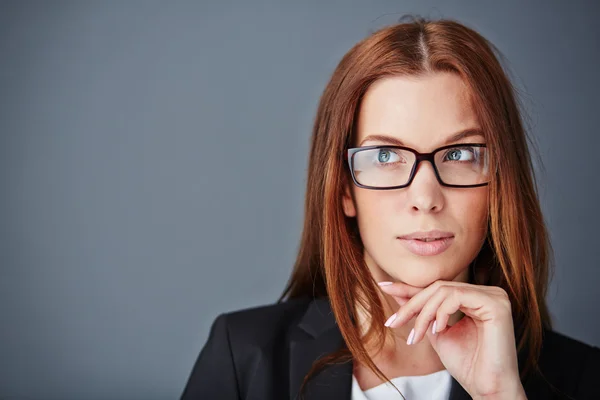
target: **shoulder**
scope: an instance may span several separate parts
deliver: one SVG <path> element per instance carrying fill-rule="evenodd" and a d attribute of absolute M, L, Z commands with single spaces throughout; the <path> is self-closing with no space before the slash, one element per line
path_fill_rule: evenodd
<path fill-rule="evenodd" d="M 312 298 L 306 296 L 287 300 L 281 302 L 268 304 L 252 307 L 240 309 L 224 313 L 230 321 L 240 322 L 257 318 L 261 320 L 267 320 L 276 319 L 285 315 L 294 314 L 300 314 L 305 310 L 312 300 Z"/>
<path fill-rule="evenodd" d="M 242 342 L 246 345 L 252 344 L 258 346 L 267 344 L 276 339 L 282 339 L 288 336 L 290 332 L 299 322 L 309 306 L 312 300 L 310 297 L 302 297 L 281 302 L 236 310 L 222 314 L 218 317 L 226 327 L 232 344 L 238 344 Z"/>
<path fill-rule="evenodd" d="M 577 399 L 600 398 L 600 387 L 597 383 L 600 378 L 600 348 L 586 343 L 553 330 L 545 330 L 539 362 L 539 366 L 546 379 L 555 386 Z"/>
<path fill-rule="evenodd" d="M 252 383 L 262 379 L 266 388 L 274 385 L 270 378 L 287 365 L 287 353 L 285 349 L 289 342 L 294 336 L 295 329 L 311 303 L 310 298 L 299 298 L 278 303 L 242 309 L 218 315 L 212 324 L 208 339 L 200 352 L 181 399 L 212 398 L 245 398 Z"/>
<path fill-rule="evenodd" d="M 592 358 L 597 357 L 600 353 L 600 348 L 568 336 L 562 333 L 552 330 L 545 330 L 544 332 L 542 352 L 543 355 L 548 355 L 552 354 L 554 358 L 559 358 L 572 359 L 580 361 L 591 357 Z"/>
<path fill-rule="evenodd" d="M 582 371 L 586 368 L 600 367 L 600 348 L 586 343 L 553 330 L 545 330 L 541 349 L 540 362 L 549 368 L 559 366 L 563 369 L 565 365 L 570 365 L 570 369 L 578 369 Z"/>

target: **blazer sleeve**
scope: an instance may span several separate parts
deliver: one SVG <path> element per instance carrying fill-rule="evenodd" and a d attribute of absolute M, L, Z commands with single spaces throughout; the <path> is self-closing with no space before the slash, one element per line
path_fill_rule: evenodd
<path fill-rule="evenodd" d="M 221 314 L 216 318 L 211 327 L 208 339 L 201 351 L 195 363 L 190 376 L 180 400 L 212 399 L 235 400 L 240 399 L 234 363 L 229 337 L 226 314 Z"/>
<path fill-rule="evenodd" d="M 591 346 L 583 363 L 582 374 L 579 382 L 576 400 L 587 400 L 600 399 L 600 384 L 598 383 L 600 379 L 600 348 L 595 346 Z"/>

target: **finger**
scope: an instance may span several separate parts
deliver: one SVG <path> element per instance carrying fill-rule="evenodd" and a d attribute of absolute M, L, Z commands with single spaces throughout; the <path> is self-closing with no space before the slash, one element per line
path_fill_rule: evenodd
<path fill-rule="evenodd" d="M 432 295 L 441 287 L 447 284 L 450 285 L 450 282 L 442 281 L 437 281 L 432 284 L 415 295 L 400 309 L 396 315 L 396 317 L 390 325 L 391 328 L 393 328 L 401 326 L 420 312 L 422 308 Z"/>
<path fill-rule="evenodd" d="M 427 332 L 427 329 L 431 329 L 431 326 L 435 320 L 439 309 L 441 305 L 453 291 L 453 287 L 449 286 L 441 286 L 428 300 L 422 308 L 415 321 L 414 326 L 415 333 L 412 344 L 416 344 L 424 338 Z"/>
<path fill-rule="evenodd" d="M 489 321 L 494 319 L 501 320 L 508 318 L 512 320 L 510 306 L 510 301 L 505 301 L 501 296 L 497 296 L 492 292 L 467 290 L 457 287 L 452 296 L 450 296 L 440 306 L 438 313 L 439 318 L 437 330 L 440 331 L 446 328 L 450 316 L 460 310 L 466 315 L 475 320 L 483 322 Z"/>
<path fill-rule="evenodd" d="M 398 305 L 402 306 L 406 304 L 410 299 L 410 298 L 405 297 L 391 296 L 396 302 Z"/>
<path fill-rule="evenodd" d="M 408 298 L 410 298 L 425 289 L 413 286 L 412 286 L 402 282 L 377 282 L 383 292 L 393 296 Z"/>
<path fill-rule="evenodd" d="M 412 297 L 397 314 L 395 319 L 389 327 L 398 327 L 402 325 L 419 313 L 431 296 L 442 287 L 446 287 L 457 288 L 461 291 L 485 292 L 493 290 L 493 289 L 480 285 L 476 285 L 462 282 L 446 281 L 438 280 Z"/>
<path fill-rule="evenodd" d="M 438 337 L 437 333 L 432 333 L 433 328 L 435 327 L 434 322 L 436 322 L 435 318 L 432 323 L 430 323 L 426 330 L 426 334 L 428 338 L 430 343 L 436 352 L 437 352 L 437 341 Z"/>
<path fill-rule="evenodd" d="M 454 314 L 457 311 L 451 312 L 455 307 L 448 304 L 442 304 L 438 309 L 436 315 L 435 322 L 436 320 L 436 334 L 443 331 L 447 326 L 450 316 Z"/>

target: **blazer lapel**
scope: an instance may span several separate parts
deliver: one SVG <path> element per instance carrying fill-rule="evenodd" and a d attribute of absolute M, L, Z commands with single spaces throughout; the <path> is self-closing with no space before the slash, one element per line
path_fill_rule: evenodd
<path fill-rule="evenodd" d="M 472 398 L 454 377 L 452 377 L 452 380 L 450 393 L 449 400 L 472 400 Z"/>
<path fill-rule="evenodd" d="M 299 391 L 305 376 L 315 361 L 325 355 L 340 349 L 344 344 L 343 338 L 338 328 L 328 300 L 324 298 L 312 300 L 298 325 L 298 329 L 291 341 L 290 354 L 290 399 L 322 400 L 339 399 L 351 399 L 352 370 L 352 362 L 327 366 L 309 380 L 303 391 L 303 397 L 298 397 Z"/>
<path fill-rule="evenodd" d="M 312 300 L 298 325 L 298 330 L 293 333 L 290 346 L 290 399 L 297 400 L 301 398 L 298 394 L 304 378 L 316 360 L 345 346 L 343 338 L 339 329 L 327 298 L 320 298 Z M 309 380 L 305 386 L 302 399 L 309 400 L 328 400 L 333 398 L 347 400 L 351 399 L 353 364 L 349 362 L 327 366 Z M 471 400 L 472 398 L 452 376 L 452 381 L 449 400 Z"/>

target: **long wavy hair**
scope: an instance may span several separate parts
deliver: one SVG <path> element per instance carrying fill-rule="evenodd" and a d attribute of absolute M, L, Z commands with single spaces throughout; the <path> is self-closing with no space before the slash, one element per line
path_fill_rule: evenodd
<path fill-rule="evenodd" d="M 552 249 L 539 202 L 533 166 L 527 141 L 533 145 L 524 127 L 524 116 L 514 88 L 499 60 L 504 58 L 496 47 L 474 30 L 456 21 L 445 19 L 435 21 L 409 15 L 410 21 L 403 21 L 377 30 L 356 44 L 345 54 L 333 73 L 320 99 L 311 137 L 303 232 L 293 272 L 278 302 L 303 296 L 328 297 L 334 314 L 345 343 L 345 347 L 316 361 L 304 380 L 304 385 L 312 375 L 327 364 L 355 360 L 365 365 L 384 381 L 390 382 L 368 355 L 364 344 L 373 340 L 383 343 L 386 334 L 384 309 L 378 294 L 379 290 L 364 261 L 363 248 L 355 218 L 346 217 L 341 206 L 344 186 L 352 183 L 343 155 L 345 150 L 355 145 L 357 117 L 362 98 L 372 83 L 383 77 L 403 75 L 421 75 L 438 72 L 450 72 L 458 75 L 469 89 L 473 106 L 486 138 L 491 166 L 495 167 L 489 186 L 489 210 L 487 238 L 479 253 L 470 266 L 470 282 L 501 287 L 506 290 L 511 300 L 521 379 L 533 369 L 539 372 L 537 362 L 541 349 L 543 329 L 551 329 L 552 324 L 545 299 L 551 268 Z M 360 304 L 370 315 L 371 323 L 364 338 L 355 324 L 357 313 L 356 304 Z M 484 270 L 485 282 L 475 282 L 476 272 Z"/>

